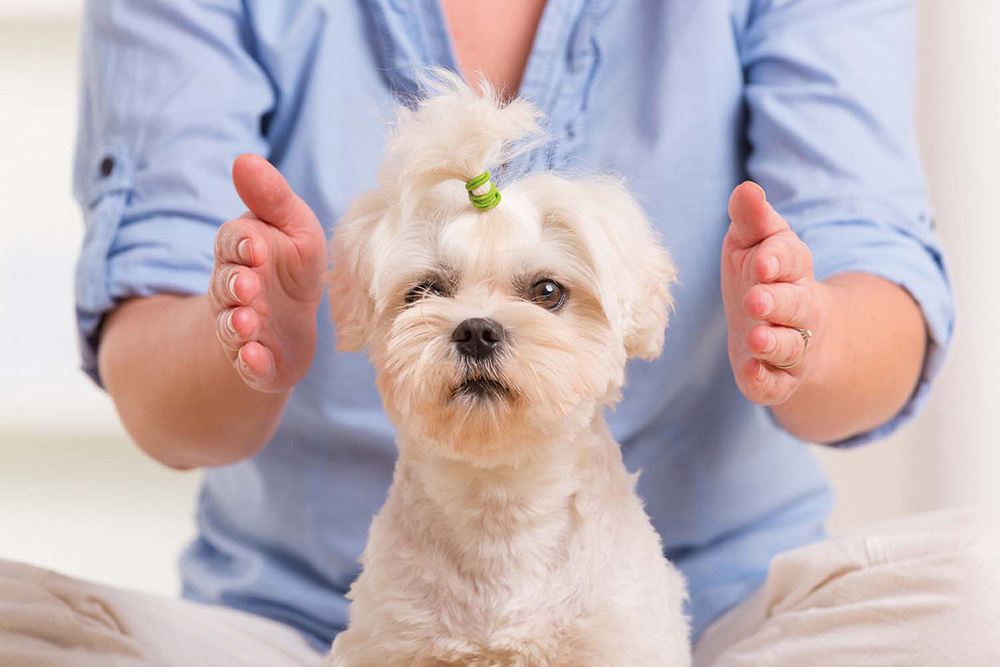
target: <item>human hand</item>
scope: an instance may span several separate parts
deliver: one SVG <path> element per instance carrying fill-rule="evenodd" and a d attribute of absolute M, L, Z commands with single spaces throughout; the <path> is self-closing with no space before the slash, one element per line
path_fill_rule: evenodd
<path fill-rule="evenodd" d="M 244 154 L 233 165 L 233 179 L 236 190 L 250 211 L 222 225 L 216 237 L 214 269 L 209 290 L 209 299 L 215 319 L 217 335 L 239 375 L 252 388 L 266 392 L 287 391 L 304 377 L 312 361 L 316 343 L 316 313 L 322 293 L 322 276 L 326 266 L 326 240 L 322 227 L 308 205 L 294 193 L 279 172 L 262 157 Z"/>
<path fill-rule="evenodd" d="M 745 182 L 733 191 L 729 204 L 730 226 L 724 240 L 721 261 L 721 282 L 728 327 L 728 351 L 735 379 L 742 393 L 752 402 L 763 405 L 777 405 L 785 402 L 796 392 L 810 371 L 815 354 L 822 344 L 816 337 L 823 333 L 822 319 L 826 294 L 823 285 L 814 279 L 811 253 L 786 222 L 769 204 L 762 189 L 753 182 Z M 810 329 L 813 335 L 808 344 L 808 352 L 800 329 Z M 791 368 L 778 368 L 793 364 Z"/>

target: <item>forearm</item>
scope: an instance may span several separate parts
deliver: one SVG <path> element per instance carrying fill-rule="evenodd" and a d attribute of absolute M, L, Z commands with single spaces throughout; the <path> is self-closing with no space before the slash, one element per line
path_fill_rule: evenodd
<path fill-rule="evenodd" d="M 99 352 L 99 370 L 104 383 L 129 434 L 148 455 L 170 467 L 183 468 L 223 465 L 243 459 L 262 449 L 276 428 L 290 392 L 266 393 L 250 388 L 239 376 L 219 342 L 207 296 L 187 297 L 165 295 L 126 301 L 110 315 L 104 325 Z"/>
<path fill-rule="evenodd" d="M 834 442 L 876 427 L 896 414 L 911 396 L 919 378 L 927 342 L 926 328 L 920 308 L 904 289 L 880 277 L 862 273 L 849 273 L 832 277 L 818 285 L 823 321 L 816 323 L 807 353 L 810 357 L 809 374 L 789 400 L 771 408 L 778 421 L 790 432 L 806 440 L 817 442 Z"/>

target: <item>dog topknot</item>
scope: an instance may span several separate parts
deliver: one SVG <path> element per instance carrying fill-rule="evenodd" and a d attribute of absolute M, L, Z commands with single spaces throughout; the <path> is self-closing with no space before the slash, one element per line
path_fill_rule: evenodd
<path fill-rule="evenodd" d="M 387 144 L 387 159 L 379 176 L 383 185 L 398 191 L 402 202 L 412 202 L 425 192 L 445 181 L 453 179 L 465 182 L 486 170 L 502 166 L 541 143 L 540 112 L 530 103 L 520 98 L 504 103 L 497 91 L 481 76 L 477 82 L 478 90 L 473 89 L 457 74 L 440 68 L 427 71 L 420 78 L 421 95 L 412 108 L 403 107 L 399 110 L 393 133 Z"/>

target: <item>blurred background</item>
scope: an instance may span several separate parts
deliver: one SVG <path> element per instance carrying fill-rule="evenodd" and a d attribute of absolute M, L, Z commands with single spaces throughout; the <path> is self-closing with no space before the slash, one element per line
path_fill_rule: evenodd
<path fill-rule="evenodd" d="M 174 558 L 193 533 L 193 509 L 199 474 L 169 471 L 144 456 L 127 439 L 106 396 L 78 370 L 72 296 L 74 261 L 84 228 L 69 189 L 76 109 L 79 0 L 3 0 L 0 4 L 0 135 L 5 153 L 0 163 L 3 221 L 0 234 L 0 558 L 22 560 L 112 584 L 171 595 L 179 590 Z M 1000 191 L 1000 0 L 918 0 L 919 22 L 917 113 L 921 148 L 958 301 L 958 330 L 951 356 L 925 414 L 889 440 L 853 452 L 818 451 L 837 489 L 838 502 L 830 530 L 840 532 L 877 520 L 933 508 L 973 504 L 1000 505 L 1000 282 L 996 255 L 1000 246 L 1000 220 L 995 199 Z"/>

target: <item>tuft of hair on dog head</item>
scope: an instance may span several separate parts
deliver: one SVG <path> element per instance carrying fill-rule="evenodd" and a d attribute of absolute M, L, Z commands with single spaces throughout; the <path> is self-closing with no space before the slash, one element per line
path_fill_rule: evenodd
<path fill-rule="evenodd" d="M 350 351 L 368 350 L 387 413 L 397 425 L 440 454 L 484 465 L 509 464 L 561 443 L 589 423 L 598 409 L 619 399 L 628 357 L 655 358 L 663 345 L 675 269 L 638 204 L 615 178 L 567 178 L 550 172 L 536 173 L 503 186 L 503 202 L 488 211 L 479 210 L 470 203 L 465 182 L 535 144 L 539 114 L 528 102 L 516 100 L 504 106 L 487 86 L 478 94 L 454 76 L 439 74 L 426 86 L 429 96 L 412 109 L 402 109 L 376 189 L 357 198 L 339 223 L 332 242 L 333 268 L 328 279 L 339 348 Z"/>
<path fill-rule="evenodd" d="M 398 113 L 395 130 L 387 145 L 387 156 L 380 174 L 383 187 L 397 188 L 402 206 L 419 200 L 423 193 L 446 181 L 455 180 L 465 182 L 493 167 L 504 165 L 519 155 L 539 145 L 541 139 L 540 114 L 535 107 L 526 101 L 517 98 L 502 104 L 499 94 L 484 77 L 480 77 L 475 90 L 454 73 L 443 69 L 430 69 L 419 78 L 422 95 L 414 109 L 403 107 Z"/>
<path fill-rule="evenodd" d="M 359 351 L 365 346 L 365 334 L 371 323 L 374 294 L 365 294 L 359 277 L 375 270 L 371 258 L 359 248 L 377 222 L 391 216 L 399 223 L 419 214 L 421 205 L 429 198 L 442 195 L 437 187 L 444 183 L 464 183 L 493 167 L 504 165 L 541 144 L 540 114 L 531 103 L 517 98 L 502 104 L 499 94 L 484 77 L 480 77 L 475 91 L 456 74 L 446 69 L 430 68 L 419 76 L 421 96 L 412 107 L 400 106 L 379 173 L 379 187 L 354 199 L 340 224 L 341 232 L 331 243 L 333 269 L 327 278 L 331 293 L 333 316 L 338 332 L 338 348 L 345 351 Z M 453 187 L 452 197 L 458 196 L 462 204 L 465 190 Z"/>

